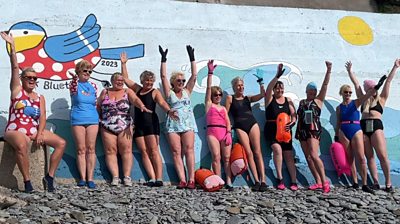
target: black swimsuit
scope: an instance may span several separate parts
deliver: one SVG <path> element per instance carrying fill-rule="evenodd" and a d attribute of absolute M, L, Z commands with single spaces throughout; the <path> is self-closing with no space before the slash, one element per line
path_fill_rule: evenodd
<path fill-rule="evenodd" d="M 375 131 L 381 129 L 379 130 L 383 130 L 384 129 L 382 120 L 380 119 L 361 119 L 360 122 L 361 128 L 364 134 L 365 135 L 370 138 Z M 376 105 L 374 107 L 370 107 L 369 110 L 369 111 L 374 110 L 380 113 L 381 114 L 383 114 L 383 108 L 378 100 Z M 362 111 L 364 111 L 364 105 L 362 105 L 361 110 Z M 367 126 L 373 126 L 371 127 L 373 128 L 369 127 L 367 131 Z M 371 123 L 367 125 L 370 121 Z"/>
<path fill-rule="evenodd" d="M 229 112 L 232 116 L 234 121 L 234 128 L 240 129 L 247 133 L 249 133 L 251 129 L 257 122 L 252 114 L 251 103 L 248 97 L 246 96 L 241 100 L 236 100 L 234 96 L 232 96 L 232 101 L 231 106 Z"/>
<path fill-rule="evenodd" d="M 135 128 L 134 137 L 140 137 L 150 135 L 160 135 L 160 129 L 159 120 L 156 112 L 155 111 L 156 107 L 156 103 L 152 97 L 152 93 L 154 89 L 145 94 L 140 94 L 141 88 L 137 93 L 138 98 L 143 102 L 147 109 L 148 109 L 154 112 L 152 113 L 142 112 L 139 108 L 135 107 L 135 120 L 134 118 Z"/>
<path fill-rule="evenodd" d="M 292 138 L 289 143 L 282 143 L 277 141 L 276 138 L 277 126 L 276 122 L 277 116 L 281 113 L 287 113 L 289 116 L 290 114 L 289 102 L 285 96 L 285 102 L 282 104 L 277 103 L 275 98 L 274 96 L 270 104 L 265 108 L 266 122 L 264 128 L 264 135 L 267 141 L 270 142 L 270 146 L 276 143 L 280 145 L 283 151 L 293 150 L 292 143 Z"/>

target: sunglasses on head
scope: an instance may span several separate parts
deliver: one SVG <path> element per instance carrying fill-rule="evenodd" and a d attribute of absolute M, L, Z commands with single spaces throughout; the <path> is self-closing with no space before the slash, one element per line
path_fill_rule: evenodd
<path fill-rule="evenodd" d="M 352 91 L 344 91 L 344 94 L 352 94 Z"/>
<path fill-rule="evenodd" d="M 23 76 L 23 79 L 36 81 L 38 78 L 35 76 Z"/>
<path fill-rule="evenodd" d="M 84 73 L 92 74 L 92 70 L 85 70 L 87 69 L 81 71 L 85 72 Z"/>
<path fill-rule="evenodd" d="M 176 81 L 179 83 L 185 83 L 186 81 L 186 79 L 177 79 Z"/>
<path fill-rule="evenodd" d="M 217 94 L 213 94 L 214 97 L 218 97 L 216 96 L 222 97 L 224 95 L 221 93 Z"/>

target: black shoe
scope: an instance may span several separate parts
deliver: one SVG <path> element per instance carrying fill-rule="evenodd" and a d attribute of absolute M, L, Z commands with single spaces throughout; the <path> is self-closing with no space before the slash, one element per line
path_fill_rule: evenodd
<path fill-rule="evenodd" d="M 163 186 L 163 181 L 159 180 L 155 181 L 154 185 L 155 187 L 159 187 Z"/>
<path fill-rule="evenodd" d="M 259 189 L 260 192 L 264 192 L 268 190 L 268 185 L 264 182 L 262 182 Z"/>
<path fill-rule="evenodd" d="M 234 191 L 234 188 L 232 184 L 226 184 L 225 186 L 225 190 L 226 189 L 229 191 Z"/>
<path fill-rule="evenodd" d="M 155 186 L 155 182 L 153 181 L 149 181 L 149 183 L 148 181 L 146 185 L 150 187 L 154 187 Z"/>
<path fill-rule="evenodd" d="M 374 190 L 380 190 L 380 186 L 377 182 L 376 184 L 373 184 L 371 188 Z"/>
<path fill-rule="evenodd" d="M 54 178 L 50 176 L 49 175 L 48 173 L 42 180 L 43 181 L 44 189 L 48 191 L 49 192 L 53 192 L 55 191 L 54 182 Z"/>
<path fill-rule="evenodd" d="M 357 189 L 359 188 L 359 184 L 358 183 L 354 183 L 352 186 L 352 188 Z"/>
<path fill-rule="evenodd" d="M 33 187 L 30 180 L 26 181 L 24 181 L 25 194 L 26 193 L 33 193 L 34 191 Z"/>
<path fill-rule="evenodd" d="M 393 187 L 391 186 L 393 185 L 386 185 L 385 190 L 385 191 L 389 193 L 393 193 L 394 191 Z"/>
<path fill-rule="evenodd" d="M 261 182 L 257 182 L 252 186 L 251 190 L 255 192 L 260 191 L 261 184 L 259 183 Z"/>
<path fill-rule="evenodd" d="M 371 194 L 375 194 L 374 190 L 373 190 L 367 185 L 363 185 L 362 188 L 363 191 Z"/>

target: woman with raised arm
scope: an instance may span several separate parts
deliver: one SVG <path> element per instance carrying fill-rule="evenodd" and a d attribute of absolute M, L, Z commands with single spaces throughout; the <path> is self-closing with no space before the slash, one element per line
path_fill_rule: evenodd
<path fill-rule="evenodd" d="M 208 65 L 208 69 L 207 86 L 205 100 L 205 107 L 207 127 L 207 139 L 209 148 L 211 152 L 212 158 L 212 168 L 216 175 L 221 176 L 221 156 L 224 164 L 224 169 L 226 176 L 226 188 L 229 190 L 233 190 L 231 179 L 231 175 L 229 163 L 230 157 L 230 153 L 232 141 L 231 130 L 231 126 L 228 114 L 226 108 L 220 104 L 222 99 L 223 93 L 222 89 L 218 86 L 211 86 L 212 80 L 213 72 L 217 65 L 214 65 L 213 60 L 210 60 L 207 65 Z"/>
<path fill-rule="evenodd" d="M 99 117 L 96 107 L 97 95 L 97 85 L 89 80 L 92 70 L 92 64 L 86 60 L 82 60 L 75 65 L 75 74 L 69 73 L 73 78 L 70 84 L 71 106 L 71 125 L 72 133 L 77 150 L 77 165 L 80 179 L 76 185 L 80 187 L 86 186 L 91 189 L 97 188 L 93 181 L 96 162 L 95 148 L 98 131 Z"/>
<path fill-rule="evenodd" d="M 166 64 L 168 49 L 164 51 L 160 45 L 159 47 L 159 51 L 161 55 L 161 76 L 162 86 L 167 102 L 173 111 L 166 112 L 167 114 L 172 113 L 180 119 L 177 120 L 173 119 L 169 116 L 167 117 L 166 126 L 167 137 L 169 142 L 176 171 L 180 181 L 178 187 L 180 189 L 186 188 L 191 189 L 195 189 L 195 182 L 194 178 L 195 168 L 194 146 L 195 132 L 197 132 L 197 127 L 191 104 L 190 97 L 196 81 L 197 71 L 194 55 L 194 50 L 189 44 L 186 47 L 190 60 L 191 66 L 191 75 L 185 87 L 186 80 L 183 73 L 179 72 L 172 73 L 169 81 L 168 82 L 166 71 Z M 188 175 L 188 180 L 186 179 L 185 168 L 183 162 L 183 156 L 185 157 Z"/>
<path fill-rule="evenodd" d="M 276 139 L 277 125 L 277 118 L 280 113 L 285 113 L 290 116 L 291 120 L 285 127 L 287 131 L 291 131 L 291 129 L 295 124 L 297 119 L 295 107 L 291 99 L 283 96 L 284 92 L 284 84 L 277 80 L 284 74 L 283 64 L 279 64 L 276 75 L 269 83 L 265 95 L 265 108 L 266 121 L 264 129 L 264 134 L 267 141 L 269 142 L 273 152 L 273 160 L 275 165 L 277 176 L 277 188 L 283 191 L 286 187 L 284 184 L 282 173 L 282 163 L 284 159 L 290 175 L 291 181 L 290 189 L 294 191 L 298 190 L 296 179 L 296 169 L 294 161 L 292 138 L 288 143 L 280 142 Z"/>
<path fill-rule="evenodd" d="M 11 76 L 10 82 L 11 100 L 9 111 L 9 117 L 4 136 L 5 141 L 9 143 L 16 152 L 16 158 L 18 167 L 23 177 L 25 192 L 31 192 L 34 190 L 30 180 L 29 163 L 29 145 L 30 141 L 34 141 L 38 146 L 43 145 L 48 145 L 55 149 L 50 158 L 50 164 L 48 172 L 43 179 L 45 189 L 52 193 L 55 190 L 54 183 L 55 172 L 63 155 L 66 144 L 65 140 L 53 133 L 45 129 L 46 125 L 46 109 L 44 96 L 39 94 L 35 91 L 37 75 L 33 68 L 25 68 L 20 75 L 15 48 L 14 40 L 11 34 L 5 32 L 1 32 L 1 36 L 7 43 L 10 48 Z"/>
<path fill-rule="evenodd" d="M 157 103 L 171 118 L 176 120 L 178 118 L 174 116 L 174 112 L 163 98 L 160 91 L 154 88 L 155 76 L 153 72 L 145 70 L 140 76 L 141 86 L 129 78 L 126 65 L 127 61 L 126 53 L 121 53 L 122 74 L 125 80 L 125 84 L 136 93 L 139 98 L 149 110 L 153 111 L 153 113 L 142 112 L 139 108 L 135 107 L 135 115 L 134 120 L 135 128 L 134 137 L 137 145 L 141 153 L 143 165 L 149 178 L 147 185 L 151 187 L 158 187 L 163 186 L 163 166 L 161 156 L 159 150 L 159 142 L 160 128 L 157 113 L 155 113 L 156 105 Z"/>
<path fill-rule="evenodd" d="M 120 181 L 119 174 L 117 154 L 118 152 L 120 155 L 122 160 L 123 182 L 125 186 L 132 186 L 132 182 L 130 176 L 133 164 L 132 143 L 133 122 L 130 113 L 130 108 L 133 104 L 140 112 L 152 114 L 152 111 L 147 109 L 143 103 L 131 89 L 124 89 L 124 82 L 125 80 L 121 73 L 117 72 L 111 76 L 111 80 L 112 87 L 103 90 L 98 99 L 98 110 L 101 117 L 101 129 L 100 129 L 104 147 L 106 164 L 112 176 L 111 186 L 118 186 Z"/>
<path fill-rule="evenodd" d="M 361 106 L 366 100 L 375 94 L 378 89 L 382 86 L 386 76 L 384 76 L 380 79 L 379 83 L 372 88 L 364 95 L 354 100 L 351 99 L 352 90 L 350 86 L 346 84 L 341 86 L 339 94 L 342 96 L 343 101 L 336 109 L 337 122 L 335 130 L 335 141 L 340 141 L 346 150 L 349 158 L 349 161 L 352 165 L 353 188 L 358 188 L 357 172 L 354 160 L 354 156 L 358 162 L 360 175 L 362 179 L 362 190 L 368 193 L 374 194 L 374 190 L 367 185 L 367 166 L 365 158 L 365 154 L 363 140 L 363 135 L 360 124 L 360 114 L 357 108 Z M 351 63 L 347 62 L 346 67 L 348 71 L 351 70 Z M 349 77 L 353 80 L 351 72 L 349 72 Z"/>
<path fill-rule="evenodd" d="M 317 94 L 317 85 L 313 82 L 308 83 L 306 89 L 306 98 L 300 101 L 297 113 L 298 117 L 298 123 L 295 137 L 299 140 L 309 167 L 315 179 L 315 184 L 310 186 L 309 189 L 312 190 L 322 189 L 327 194 L 330 190 L 330 183 L 326 179 L 324 165 L 319 156 L 320 138 L 321 138 L 322 130 L 320 119 L 321 112 L 324 100 L 326 95 L 331 73 L 332 63 L 328 61 L 325 62 L 327 69 L 322 87 L 318 95 Z"/>
<path fill-rule="evenodd" d="M 400 65 L 400 59 L 396 59 L 387 79 L 380 94 L 376 93 L 364 102 L 361 107 L 361 111 L 362 115 L 361 120 L 361 126 L 364 136 L 364 141 L 365 153 L 367 160 L 369 169 L 374 182 L 373 187 L 374 191 L 380 189 L 376 164 L 374 156 L 374 150 L 377 155 L 381 165 L 385 178 L 385 190 L 389 192 L 393 191 L 390 174 L 390 164 L 387 153 L 386 140 L 384 135 L 382 117 L 384 107 L 389 95 L 389 91 L 391 83 Z M 352 64 L 350 61 L 346 63 L 347 70 L 354 85 L 358 99 L 364 95 L 364 94 L 355 75 L 352 71 Z M 364 80 L 364 91 L 367 92 L 376 85 L 373 80 Z"/>
<path fill-rule="evenodd" d="M 267 190 L 265 171 L 260 142 L 260 128 L 255 118 L 252 113 L 251 103 L 261 100 L 264 96 L 265 92 L 261 77 L 258 81 L 260 85 L 260 93 L 253 96 L 244 96 L 244 81 L 240 77 L 236 77 L 231 82 L 232 88 L 235 94 L 226 96 L 226 104 L 225 106 L 228 112 L 232 115 L 233 121 L 233 126 L 238 137 L 240 144 L 244 147 L 248 159 L 248 163 L 255 182 L 251 189 L 254 191 L 259 191 L 263 192 Z"/>

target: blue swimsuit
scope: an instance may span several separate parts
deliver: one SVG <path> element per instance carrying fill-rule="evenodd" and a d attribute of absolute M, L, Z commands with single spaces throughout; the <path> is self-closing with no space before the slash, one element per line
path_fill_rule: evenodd
<path fill-rule="evenodd" d="M 348 140 L 352 141 L 351 140 L 353 137 L 361 128 L 359 120 L 360 120 L 360 112 L 358 111 L 354 101 L 351 101 L 348 105 L 340 104 L 341 121 L 342 121 L 341 125 L 341 129 Z"/>

